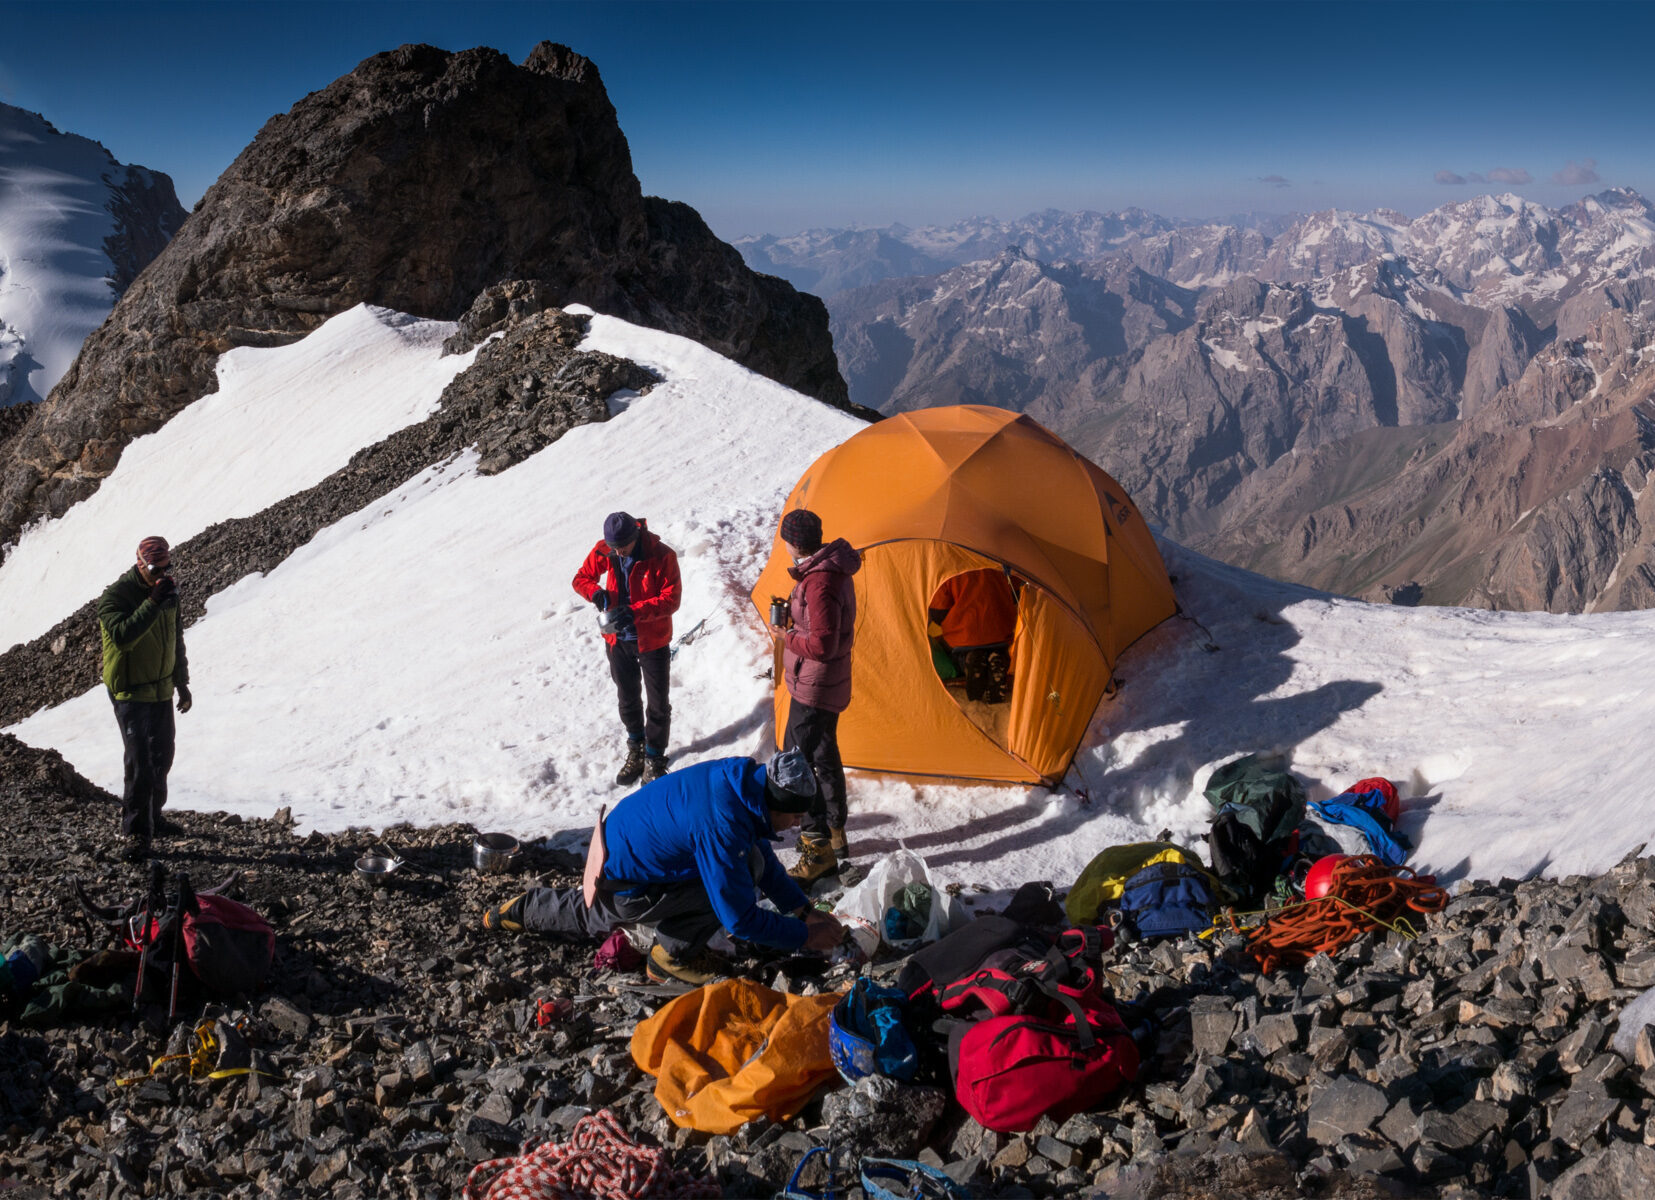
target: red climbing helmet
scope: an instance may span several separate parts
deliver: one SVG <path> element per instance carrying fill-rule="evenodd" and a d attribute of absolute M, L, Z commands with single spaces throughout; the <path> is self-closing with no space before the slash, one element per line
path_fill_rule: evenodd
<path fill-rule="evenodd" d="M 1333 870 L 1338 864 L 1347 860 L 1351 856 L 1343 854 L 1331 854 L 1321 858 L 1312 865 L 1305 878 L 1304 891 L 1306 899 L 1313 900 L 1325 897 L 1330 892 Z"/>

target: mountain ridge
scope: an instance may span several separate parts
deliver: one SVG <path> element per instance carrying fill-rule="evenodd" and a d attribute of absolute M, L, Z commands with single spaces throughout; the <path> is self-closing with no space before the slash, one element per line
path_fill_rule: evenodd
<path fill-rule="evenodd" d="M 358 302 L 451 321 L 461 316 L 484 289 L 510 279 L 538 281 L 552 303 L 582 301 L 668 331 L 694 336 L 746 365 L 838 407 L 847 405 L 820 301 L 748 269 L 688 206 L 641 193 L 624 135 L 595 65 L 567 47 L 543 41 L 518 65 L 491 48 L 452 52 L 415 44 L 372 56 L 351 72 L 271 118 L 207 193 L 162 254 L 140 274 L 0 461 L 0 545 L 13 541 L 26 523 L 62 511 L 97 488 L 133 437 L 153 430 L 214 387 L 217 356 L 234 347 L 287 345 Z"/>
<path fill-rule="evenodd" d="M 59 129 L 41 114 L 0 102 L 0 407 L 39 402 L 66 372 L 86 335 L 99 325 L 136 276 L 165 246 L 187 215 L 178 201 L 170 177 L 161 172 L 118 162 L 101 142 Z"/>

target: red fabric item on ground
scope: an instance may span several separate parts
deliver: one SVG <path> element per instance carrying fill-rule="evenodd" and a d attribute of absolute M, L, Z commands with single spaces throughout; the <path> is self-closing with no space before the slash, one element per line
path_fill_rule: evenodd
<path fill-rule="evenodd" d="M 643 1147 L 629 1138 L 610 1109 L 579 1119 L 566 1143 L 547 1142 L 516 1157 L 486 1161 L 472 1168 L 463 1190 L 463 1200 L 643 1200 L 710 1200 L 723 1194 L 716 1180 L 671 1168 L 666 1149 Z"/>
<path fill-rule="evenodd" d="M 594 968 L 600 970 L 616 970 L 627 971 L 634 970 L 643 963 L 643 957 L 632 945 L 623 930 L 615 929 L 598 949 L 594 958 Z"/>

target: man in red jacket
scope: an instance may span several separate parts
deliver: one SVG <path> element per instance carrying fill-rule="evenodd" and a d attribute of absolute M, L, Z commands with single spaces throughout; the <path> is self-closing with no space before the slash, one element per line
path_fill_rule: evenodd
<path fill-rule="evenodd" d="M 671 616 L 680 606 L 681 586 L 676 553 L 647 529 L 645 522 L 616 511 L 605 519 L 603 539 L 596 544 L 572 580 L 574 589 L 598 608 L 611 675 L 617 688 L 620 718 L 627 735 L 627 754 L 614 782 L 619 786 L 657 779 L 666 773 L 671 709 L 668 697 L 672 627 Z"/>
<path fill-rule="evenodd" d="M 824 546 L 821 519 L 811 510 L 798 509 L 784 515 L 779 534 L 795 564 L 789 571 L 796 582 L 790 598 L 788 627 L 772 626 L 772 633 L 782 640 L 785 682 L 791 698 L 784 748 L 798 747 L 810 761 L 821 785 L 799 835 L 800 858 L 790 874 L 804 886 L 834 871 L 849 857 L 845 831 L 847 804 L 844 772 L 837 741 L 837 723 L 851 699 L 851 660 L 857 601 L 852 576 L 861 568 L 861 555 L 842 537 Z"/>

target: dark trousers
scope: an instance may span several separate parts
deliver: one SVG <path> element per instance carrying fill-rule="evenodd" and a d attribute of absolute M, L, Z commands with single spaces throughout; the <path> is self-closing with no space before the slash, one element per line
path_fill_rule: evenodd
<path fill-rule="evenodd" d="M 812 765 L 818 784 L 818 793 L 801 826 L 803 834 L 826 838 L 832 828 L 844 828 L 847 816 L 847 792 L 844 771 L 837 742 L 837 727 L 840 714 L 802 704 L 795 699 L 791 702 L 783 749 L 798 748 Z"/>
<path fill-rule="evenodd" d="M 640 654 L 636 641 L 618 640 L 607 648 L 611 676 L 617 688 L 619 715 L 629 741 L 643 742 L 649 753 L 661 754 L 666 751 L 670 730 L 671 707 L 668 697 L 671 654 L 669 645 Z"/>
<path fill-rule="evenodd" d="M 124 745 L 124 784 L 122 800 L 122 833 L 151 836 L 167 799 L 167 776 L 175 757 L 175 725 L 171 702 L 118 701 L 112 699 Z"/>
<path fill-rule="evenodd" d="M 652 885 L 623 894 L 615 892 L 609 884 L 600 882 L 594 905 L 588 909 L 580 888 L 535 888 L 525 894 L 524 930 L 575 940 L 601 940 L 621 924 L 642 924 L 655 926 L 655 942 L 676 959 L 691 955 L 705 948 L 721 926 L 705 890 L 699 882 Z M 757 882 L 764 862 L 756 846 L 749 854 L 749 866 Z"/>

